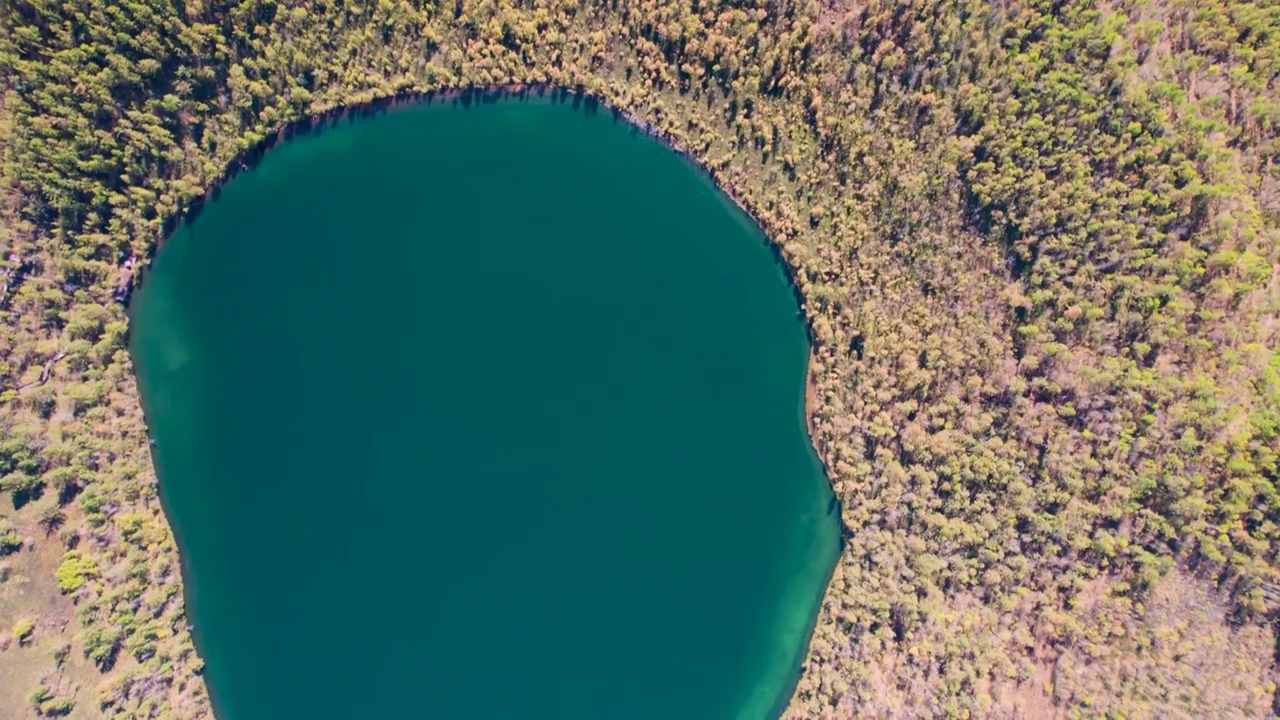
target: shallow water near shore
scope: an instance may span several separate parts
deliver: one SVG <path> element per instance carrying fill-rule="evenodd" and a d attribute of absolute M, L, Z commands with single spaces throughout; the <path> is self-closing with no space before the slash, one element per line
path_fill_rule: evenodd
<path fill-rule="evenodd" d="M 188 606 L 217 713 L 225 720 L 384 717 L 515 718 L 761 718 L 778 714 L 794 685 L 813 617 L 839 549 L 839 524 L 830 489 L 805 433 L 803 406 L 807 339 L 792 291 L 758 229 L 683 158 L 609 114 L 532 97 L 461 106 L 455 99 L 408 106 L 289 139 L 229 183 L 165 244 L 132 304 L 132 347 L 163 497 L 183 552 Z"/>

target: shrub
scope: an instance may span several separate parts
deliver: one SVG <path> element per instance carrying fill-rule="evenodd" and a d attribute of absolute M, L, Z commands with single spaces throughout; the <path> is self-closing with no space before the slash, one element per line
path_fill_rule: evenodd
<path fill-rule="evenodd" d="M 69 551 L 64 555 L 64 559 L 56 572 L 59 588 L 65 593 L 74 592 L 83 586 L 87 579 L 97 576 L 97 566 L 91 559 L 83 557 L 76 551 Z"/>
<path fill-rule="evenodd" d="M 20 646 L 26 645 L 31 639 L 33 635 L 35 627 L 35 623 L 33 619 L 29 618 L 22 618 L 16 623 L 12 629 L 12 634 L 14 638 Z"/>

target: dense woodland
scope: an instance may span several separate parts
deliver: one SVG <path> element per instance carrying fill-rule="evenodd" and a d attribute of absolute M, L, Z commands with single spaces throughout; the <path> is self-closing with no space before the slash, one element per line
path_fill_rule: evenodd
<path fill-rule="evenodd" d="M 176 544 L 161 511 L 129 357 L 124 299 L 169 224 L 291 121 L 386 97 L 436 89 L 543 83 L 590 94 L 645 121 L 695 158 L 762 223 L 792 267 L 813 335 L 813 436 L 841 502 L 846 539 L 789 714 L 796 717 L 903 716 L 1262 717 L 1276 711 L 1276 628 L 1280 607 L 1278 280 L 1280 7 L 1272 0 L 668 0 L 514 0 L 0 0 L 0 492 L 0 564 L 41 551 L 33 571 L 75 608 L 66 628 L 44 616 L 1 618 L 1 667 L 23 652 L 45 664 L 37 684 L 0 688 L 0 705 L 52 716 L 204 717 L 210 708 L 183 609 Z M 18 575 L 0 568 L 0 592 Z"/>

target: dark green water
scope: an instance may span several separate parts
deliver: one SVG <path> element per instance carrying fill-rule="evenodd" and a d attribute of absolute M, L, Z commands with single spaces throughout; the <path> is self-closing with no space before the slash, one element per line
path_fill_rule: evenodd
<path fill-rule="evenodd" d="M 812 617 L 839 548 L 837 513 L 803 428 L 803 380 L 808 344 L 795 302 L 759 231 L 684 160 L 610 116 L 543 100 L 493 102 L 466 111 L 447 102 L 405 108 L 289 141 L 234 181 L 162 250 L 133 306 L 133 349 L 165 499 L 184 553 L 189 607 L 216 707 L 223 718 L 755 718 L 776 714 L 794 685 Z"/>

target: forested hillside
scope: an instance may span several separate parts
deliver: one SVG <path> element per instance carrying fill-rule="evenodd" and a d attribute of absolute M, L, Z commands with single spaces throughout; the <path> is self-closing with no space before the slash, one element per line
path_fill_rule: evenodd
<path fill-rule="evenodd" d="M 0 493 L 0 649 L 0 707 L 45 714 L 204 717 L 209 705 L 183 612 L 177 547 L 161 511 L 128 354 L 124 298 L 171 222 L 291 121 L 391 95 L 539 82 L 590 94 L 648 123 L 694 157 L 758 219 L 791 264 L 813 332 L 813 436 L 841 502 L 846 539 L 790 713 L 796 717 L 901 716 L 1267 717 L 1276 701 L 1275 625 L 1280 609 L 1280 499 L 1276 488 L 1280 425 L 1277 257 L 1280 10 L 1272 1 L 752 0 L 733 1 L 393 0 L 0 0 L 0 249 Z"/>

